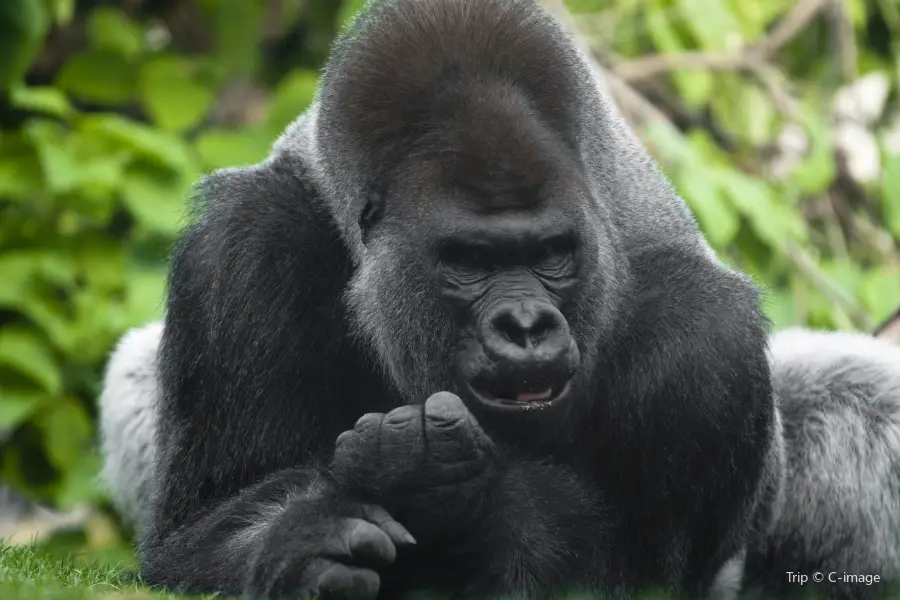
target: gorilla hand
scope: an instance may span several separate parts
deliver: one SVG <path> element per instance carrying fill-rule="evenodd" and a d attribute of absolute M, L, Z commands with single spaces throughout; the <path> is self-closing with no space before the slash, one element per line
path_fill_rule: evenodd
<path fill-rule="evenodd" d="M 496 457 L 494 445 L 459 398 L 447 391 L 432 395 L 423 405 L 408 405 L 395 409 L 387 414 L 371 413 L 359 418 L 353 430 L 342 433 L 337 439 L 332 471 L 335 481 L 366 498 L 382 503 L 414 532 L 421 531 L 418 521 L 434 521 L 433 512 L 437 505 L 447 517 L 460 516 L 475 517 L 482 494 L 496 469 Z M 422 514 L 419 507 L 430 514 Z"/>
<path fill-rule="evenodd" d="M 270 529 L 261 551 L 254 562 L 246 590 L 251 596 L 272 598 L 316 596 L 323 599 L 338 598 L 349 600 L 374 600 L 379 593 L 381 582 L 377 569 L 382 569 L 394 563 L 398 546 L 416 543 L 408 531 L 379 506 L 354 503 L 334 503 L 333 499 L 297 500 Z"/>

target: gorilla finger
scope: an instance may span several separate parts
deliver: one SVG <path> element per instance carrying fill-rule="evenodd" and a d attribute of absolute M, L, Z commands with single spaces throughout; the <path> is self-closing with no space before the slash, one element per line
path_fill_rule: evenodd
<path fill-rule="evenodd" d="M 422 409 L 418 406 L 404 406 L 390 412 L 384 419 L 380 433 L 380 448 L 384 469 L 383 475 L 389 480 L 406 479 L 419 469 L 424 459 L 424 421 Z"/>
<path fill-rule="evenodd" d="M 429 460 L 441 463 L 466 458 L 475 458 L 491 446 L 490 440 L 460 399 L 452 394 L 442 392 L 429 398 L 425 406 L 426 426 L 425 430 L 429 452 Z"/>
<path fill-rule="evenodd" d="M 369 413 L 359 419 L 352 430 L 345 431 L 339 435 L 335 442 L 335 458 L 338 459 L 338 455 L 343 454 L 346 461 L 351 464 L 358 462 L 371 463 L 371 458 L 377 451 L 380 444 L 380 427 L 385 415 L 378 413 Z"/>
<path fill-rule="evenodd" d="M 353 430 L 360 433 L 379 428 L 385 416 L 383 413 L 367 413 L 358 419 L 355 424 Z"/>
<path fill-rule="evenodd" d="M 415 539 L 404 526 L 397 521 L 381 506 L 370 504 L 366 504 L 362 506 L 362 512 L 365 518 L 379 527 L 387 534 L 396 545 L 413 545 L 417 544 Z"/>
<path fill-rule="evenodd" d="M 354 436 L 355 432 L 351 430 L 347 430 L 349 431 L 345 431 L 338 436 L 335 442 L 335 446 L 338 447 L 350 440 Z"/>
<path fill-rule="evenodd" d="M 422 418 L 422 407 L 413 405 L 404 405 L 389 412 L 385 417 L 382 423 L 382 427 L 387 427 L 399 429 L 405 428 L 414 425 L 421 424 Z"/>
<path fill-rule="evenodd" d="M 427 420 L 442 423 L 446 423 L 449 427 L 466 419 L 470 414 L 462 400 L 457 396 L 449 392 L 439 392 L 429 397 L 426 401 L 424 407 L 425 416 Z"/>
<path fill-rule="evenodd" d="M 359 564 L 370 566 L 386 566 L 394 562 L 396 555 L 396 549 L 389 535 L 379 527 L 365 520 L 353 518 L 345 521 L 340 535 L 341 541 L 338 547 L 334 549 L 337 558 L 348 558 Z"/>
<path fill-rule="evenodd" d="M 373 570 L 350 567 L 339 563 L 333 563 L 320 574 L 317 584 L 319 598 L 330 600 L 375 600 L 379 592 L 380 586 L 380 579 L 378 574 Z"/>

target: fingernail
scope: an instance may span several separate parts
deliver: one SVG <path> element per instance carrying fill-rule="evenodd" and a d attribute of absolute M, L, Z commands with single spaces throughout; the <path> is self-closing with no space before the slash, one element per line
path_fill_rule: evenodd
<path fill-rule="evenodd" d="M 408 532 L 404 531 L 403 534 L 403 538 L 406 543 L 414 545 L 418 545 L 414 537 Z"/>

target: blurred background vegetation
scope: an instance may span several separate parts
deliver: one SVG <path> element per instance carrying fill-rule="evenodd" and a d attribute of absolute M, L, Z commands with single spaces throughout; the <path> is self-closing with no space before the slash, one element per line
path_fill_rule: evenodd
<path fill-rule="evenodd" d="M 96 399 L 107 356 L 125 330 L 161 316 L 167 253 L 182 224 L 189 188 L 207 170 L 259 161 L 285 126 L 310 104 L 333 37 L 362 4 L 357 0 L 4 0 L 0 4 L 0 481 L 6 488 L 64 511 L 80 508 L 78 547 L 100 547 L 127 541 L 96 480 L 99 464 L 95 436 Z M 543 2 L 575 30 L 592 53 L 614 99 L 690 205 L 721 259 L 750 273 L 766 290 L 765 307 L 776 328 L 799 324 L 819 328 L 870 330 L 900 304 L 900 104 L 900 3 L 896 0 L 565 0 Z"/>

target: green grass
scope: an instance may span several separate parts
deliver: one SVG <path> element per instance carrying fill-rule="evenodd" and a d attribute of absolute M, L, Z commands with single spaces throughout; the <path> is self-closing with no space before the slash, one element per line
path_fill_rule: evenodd
<path fill-rule="evenodd" d="M 76 556 L 61 557 L 41 546 L 7 546 L 0 544 L 0 597 L 4 600 L 176 600 L 185 600 L 184 596 L 153 592 L 138 584 L 134 578 L 133 562 L 108 563 L 99 558 L 80 559 Z"/>
<path fill-rule="evenodd" d="M 0 540 L 0 599 L 5 600 L 213 600 L 227 600 L 223 597 L 214 595 L 189 597 L 151 591 L 137 582 L 135 578 L 134 559 L 130 552 L 115 551 L 105 554 L 83 554 L 39 545 L 29 546 L 6 546 Z M 665 596 L 651 595 L 644 598 L 660 600 Z M 894 600 L 900 600 L 900 594 L 885 596 Z M 572 595 L 569 600 L 581 597 Z"/>

